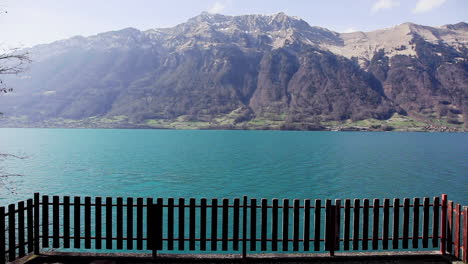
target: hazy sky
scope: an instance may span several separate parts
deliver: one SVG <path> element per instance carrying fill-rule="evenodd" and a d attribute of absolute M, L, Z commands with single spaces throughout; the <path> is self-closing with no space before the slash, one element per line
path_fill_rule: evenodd
<path fill-rule="evenodd" d="M 4 12 L 0 16 L 0 29 L 1 35 L 0 44 L 11 47 L 20 44 L 24 47 L 42 43 L 46 43 L 78 35 L 88 36 L 102 32 L 130 27 L 134 27 L 143 30 L 160 27 L 171 27 L 205 11 L 230 15 L 253 14 L 270 14 L 282 11 L 289 15 L 298 16 L 305 20 L 311 25 L 324 27 L 340 32 L 344 32 L 360 30 L 365 31 L 388 27 L 407 22 L 436 26 L 461 22 L 468 22 L 468 0 L 309 0 L 125 0 L 0 0 L 0 7 Z"/>

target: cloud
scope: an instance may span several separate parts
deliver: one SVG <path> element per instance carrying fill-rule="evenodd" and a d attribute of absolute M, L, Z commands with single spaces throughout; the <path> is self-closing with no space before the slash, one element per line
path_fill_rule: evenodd
<path fill-rule="evenodd" d="M 371 10 L 372 13 L 376 13 L 381 10 L 395 8 L 393 7 L 397 7 L 401 4 L 397 1 L 393 0 L 377 0 L 372 7 Z"/>
<path fill-rule="evenodd" d="M 419 0 L 416 5 L 417 6 L 413 9 L 413 13 L 422 13 L 427 12 L 442 5 L 447 1 L 445 0 Z"/>
<path fill-rule="evenodd" d="M 208 9 L 208 12 L 211 13 L 216 14 L 221 13 L 225 10 L 227 6 L 226 3 L 221 2 L 217 1 Z"/>
<path fill-rule="evenodd" d="M 349 33 L 356 32 L 359 30 L 355 29 L 357 28 L 351 27 L 346 29 L 341 33 Z"/>

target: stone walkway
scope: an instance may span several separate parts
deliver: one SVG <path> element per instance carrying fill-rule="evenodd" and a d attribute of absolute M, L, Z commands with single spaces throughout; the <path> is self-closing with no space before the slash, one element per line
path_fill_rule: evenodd
<path fill-rule="evenodd" d="M 80 263 L 91 264 L 103 264 L 136 263 L 134 264 L 153 263 L 169 264 L 176 263 L 222 264 L 247 263 L 281 264 L 304 263 L 350 263 L 357 264 L 366 263 L 370 264 L 385 263 L 397 264 L 416 263 L 430 263 L 434 264 L 451 263 L 463 263 L 460 261 L 455 261 L 447 256 L 443 256 L 438 252 L 373 252 L 372 255 L 368 253 L 338 253 L 333 257 L 328 256 L 328 254 L 269 254 L 249 255 L 248 259 L 244 262 L 239 255 L 185 255 L 163 254 L 154 259 L 149 254 L 100 254 L 78 253 L 65 253 L 57 252 L 49 253 L 37 256 L 31 255 L 15 262 L 15 264 L 76 264 Z"/>

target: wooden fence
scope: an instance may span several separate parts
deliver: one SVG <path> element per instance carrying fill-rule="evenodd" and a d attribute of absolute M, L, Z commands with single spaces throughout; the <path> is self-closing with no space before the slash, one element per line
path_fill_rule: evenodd
<path fill-rule="evenodd" d="M 237 252 L 245 258 L 248 253 L 285 252 L 309 253 L 314 252 L 328 252 L 333 256 L 336 251 L 370 251 L 439 249 L 442 254 L 448 254 L 467 262 L 468 236 L 468 208 L 447 200 L 447 196 L 430 198 L 398 199 L 374 199 L 371 204 L 369 199 L 324 200 L 252 199 L 201 199 L 125 198 L 77 197 L 41 196 L 37 192 L 33 199 L 0 208 L 0 264 L 17 259 L 29 254 L 39 254 L 48 248 L 88 250 L 94 252 L 116 250 L 148 250 L 156 257 L 158 252 L 229 253 Z"/>

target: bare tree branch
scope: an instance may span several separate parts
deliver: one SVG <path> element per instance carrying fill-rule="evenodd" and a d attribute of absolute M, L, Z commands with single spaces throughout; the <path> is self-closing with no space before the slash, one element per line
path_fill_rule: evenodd
<path fill-rule="evenodd" d="M 13 48 L 11 49 L 6 49 L 0 50 L 0 75 L 17 74 L 25 71 L 27 66 L 31 61 L 29 52 L 23 51 L 19 48 Z M 23 176 L 19 174 L 15 174 L 5 173 L 0 166 L 0 187 L 4 188 L 13 194 L 17 194 L 16 188 L 11 183 L 12 179 Z M 0 161 L 10 158 L 24 159 L 26 158 L 12 154 L 0 153 Z M 10 92 L 14 89 L 11 88 L 7 88 L 4 83 L 2 79 L 0 79 L 0 94 Z M 7 11 L 4 10 L 2 6 L 0 6 L 0 14 L 7 14 Z M 0 111 L 0 118 L 3 114 Z"/>
<path fill-rule="evenodd" d="M 29 52 L 22 52 L 17 48 L 13 48 L 2 54 L 0 54 L 0 74 L 17 74 L 24 71 L 26 66 L 31 62 L 31 60 L 29 56 Z"/>
<path fill-rule="evenodd" d="M 17 190 L 16 190 L 14 182 L 19 180 L 17 177 L 21 178 L 23 175 L 19 174 L 5 173 L 1 166 L 0 168 L 0 190 L 3 188 L 12 194 L 17 194 Z M 0 161 L 2 161 L 8 158 L 11 158 L 24 159 L 27 157 L 23 157 L 11 154 L 0 153 Z"/>
<path fill-rule="evenodd" d="M 11 154 L 1 153 L 0 154 L 0 158 L 3 159 L 11 157 L 19 159 L 24 159 L 27 157 L 23 157 Z"/>
<path fill-rule="evenodd" d="M 14 48 L 8 50 L 3 53 L 0 53 L 0 75 L 15 74 L 21 73 L 21 72 L 25 71 L 27 66 L 31 61 L 30 57 L 28 52 L 23 52 L 18 48 Z M 6 86 L 2 79 L 0 79 L 0 92 L 6 93 L 10 92 L 14 89 Z"/>
<path fill-rule="evenodd" d="M 14 48 L 4 49 L 0 51 L 0 74 L 17 74 L 24 71 L 26 66 L 31 62 L 30 56 L 28 51 L 23 51 L 18 47 Z M 8 13 L 3 6 L 0 6 L 0 14 L 6 14 Z M 0 79 L 0 83 L 2 83 L 1 81 Z"/>
<path fill-rule="evenodd" d="M 12 48 L 6 49 L 2 48 L 0 51 L 0 75 L 7 74 L 17 74 L 25 71 L 27 66 L 31 61 L 29 52 L 21 50 L 18 46 L 17 48 Z M 0 94 L 5 93 L 12 92 L 14 88 L 6 87 L 6 85 L 0 77 Z M 3 6 L 0 5 L 0 15 L 6 14 L 8 13 Z M 0 113 L 1 118 L 2 113 Z"/>
<path fill-rule="evenodd" d="M 24 175 L 18 174 L 2 174 L 4 175 L 0 175 L 0 178 L 17 177 L 22 176 Z"/>

